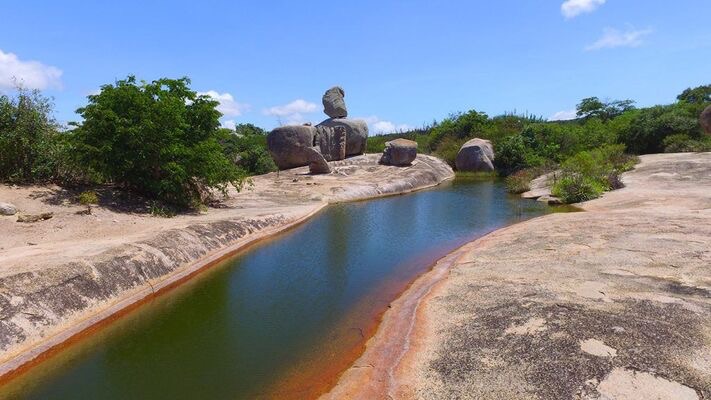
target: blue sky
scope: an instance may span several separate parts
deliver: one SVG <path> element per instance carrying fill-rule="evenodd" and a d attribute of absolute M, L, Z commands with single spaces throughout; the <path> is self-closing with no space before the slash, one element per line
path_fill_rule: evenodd
<path fill-rule="evenodd" d="M 337 84 L 345 88 L 349 116 L 367 118 L 373 132 L 417 126 L 445 117 L 451 112 L 475 109 L 493 115 L 514 111 L 559 118 L 567 117 L 581 98 L 592 96 L 614 99 L 632 98 L 642 106 L 671 102 L 686 87 L 711 83 L 711 0 L 571 0 L 419 1 L 298 2 L 284 1 L 120 1 L 112 2 L 0 0 L 4 16 L 0 29 L 0 91 L 10 91 L 12 76 L 54 97 L 59 121 L 78 120 L 74 110 L 86 103 L 86 95 L 131 73 L 142 79 L 189 76 L 194 90 L 209 93 L 221 100 L 224 124 L 250 122 L 269 129 L 281 124 L 324 120 L 320 99 L 325 89 Z"/>

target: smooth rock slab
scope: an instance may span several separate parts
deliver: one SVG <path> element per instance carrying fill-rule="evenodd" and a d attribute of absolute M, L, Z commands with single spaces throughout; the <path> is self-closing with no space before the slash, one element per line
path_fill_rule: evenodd
<path fill-rule="evenodd" d="M 657 400 L 698 400 L 699 398 L 695 390 L 679 383 L 655 376 L 649 373 L 619 368 L 615 368 L 600 384 L 597 389 L 602 399 L 627 400 L 652 399 Z"/>

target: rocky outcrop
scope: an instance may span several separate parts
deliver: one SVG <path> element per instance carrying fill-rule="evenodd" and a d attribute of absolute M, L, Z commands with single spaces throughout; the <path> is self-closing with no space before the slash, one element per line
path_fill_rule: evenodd
<path fill-rule="evenodd" d="M 322 154 L 314 148 L 309 148 L 307 151 L 309 158 L 309 170 L 311 174 L 327 174 L 331 172 L 331 170 L 326 160 Z"/>
<path fill-rule="evenodd" d="M 347 110 L 344 99 L 345 93 L 342 87 L 336 86 L 327 90 L 322 97 L 322 101 L 324 108 L 324 113 L 331 118 L 347 118 Z"/>
<path fill-rule="evenodd" d="M 494 152 L 493 147 L 490 141 L 478 138 L 474 138 L 466 142 L 460 149 L 456 157 L 455 163 L 457 170 L 461 171 L 482 172 L 490 172 L 494 171 Z"/>
<path fill-rule="evenodd" d="M 0 202 L 0 215 L 3 216 L 11 216 L 16 214 L 17 212 L 17 208 L 12 204 L 8 203 Z"/>
<path fill-rule="evenodd" d="M 400 138 L 386 142 L 384 151 L 380 161 L 381 164 L 399 166 L 404 166 L 409 165 L 414 161 L 417 156 L 417 142 L 401 138 Z"/>
<path fill-rule="evenodd" d="M 318 126 L 316 129 L 316 144 L 326 161 L 343 160 L 346 156 L 347 133 L 345 127 L 341 126 L 332 127 Z"/>
<path fill-rule="evenodd" d="M 327 127 L 334 128 L 340 126 L 345 128 L 346 132 L 346 156 L 350 156 L 359 155 L 365 153 L 368 134 L 368 127 L 366 122 L 362 120 L 357 120 L 341 118 L 330 118 L 319 123 L 316 127 Z"/>
<path fill-rule="evenodd" d="M 267 137 L 268 150 L 279 169 L 288 169 L 308 165 L 309 163 L 309 148 L 313 147 L 316 130 L 313 126 L 299 125 L 301 126 L 287 126 L 279 127 L 271 131 Z"/>
<path fill-rule="evenodd" d="M 701 114 L 700 119 L 700 123 L 705 133 L 711 135 L 711 106 L 710 104 Z"/>

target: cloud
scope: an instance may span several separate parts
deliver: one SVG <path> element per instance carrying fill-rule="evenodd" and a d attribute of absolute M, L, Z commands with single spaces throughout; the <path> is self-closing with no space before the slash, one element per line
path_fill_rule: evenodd
<path fill-rule="evenodd" d="M 602 37 L 595 42 L 585 48 L 588 51 L 598 50 L 607 48 L 630 47 L 639 47 L 643 42 L 643 38 L 653 32 L 652 29 L 636 30 L 633 28 L 629 28 L 625 31 L 621 31 L 613 28 L 604 28 Z"/>
<path fill-rule="evenodd" d="M 561 11 L 563 15 L 566 19 L 570 19 L 584 13 L 588 13 L 592 12 L 604 4 L 605 4 L 606 0 L 567 0 L 562 3 L 561 7 Z"/>
<path fill-rule="evenodd" d="M 240 116 L 251 108 L 248 104 L 236 102 L 233 96 L 229 93 L 220 93 L 214 90 L 210 90 L 206 92 L 199 92 L 196 94 L 207 96 L 220 103 L 217 107 L 217 110 L 221 112 L 224 117 L 231 117 Z"/>
<path fill-rule="evenodd" d="M 557 112 L 551 116 L 548 120 L 551 121 L 563 121 L 577 119 L 576 110 L 568 110 L 566 111 L 561 111 Z"/>
<path fill-rule="evenodd" d="M 6 53 L 0 50 L 0 89 L 12 89 L 18 84 L 23 87 L 30 89 L 38 89 L 42 90 L 50 88 L 61 89 L 61 76 L 63 72 L 59 69 L 53 66 L 48 66 L 36 61 L 30 61 L 20 60 L 14 53 Z"/>
<path fill-rule="evenodd" d="M 234 130 L 236 126 L 236 121 L 234 120 L 226 120 L 221 122 L 221 126 L 224 128 L 226 128 Z"/>
<path fill-rule="evenodd" d="M 361 119 L 365 120 L 369 127 L 369 132 L 376 135 L 380 134 L 384 134 L 407 131 L 413 129 L 413 127 L 406 124 L 396 124 L 390 121 L 382 120 L 376 116 L 369 116 Z"/>
<path fill-rule="evenodd" d="M 284 105 L 271 107 L 262 111 L 264 115 L 276 117 L 280 122 L 284 121 L 288 124 L 299 124 L 306 122 L 303 114 L 307 114 L 315 112 L 318 110 L 318 106 L 315 104 L 302 99 L 298 99 Z"/>

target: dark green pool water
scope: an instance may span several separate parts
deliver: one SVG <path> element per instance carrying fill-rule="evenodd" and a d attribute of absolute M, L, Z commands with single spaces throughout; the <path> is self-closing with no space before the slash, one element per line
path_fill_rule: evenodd
<path fill-rule="evenodd" d="M 415 277 L 428 269 L 436 260 L 467 241 L 508 224 L 552 211 L 545 205 L 507 195 L 501 182 L 459 180 L 429 190 L 407 195 L 329 207 L 309 222 L 235 257 L 177 289 L 154 300 L 56 356 L 0 389 L 0 397 L 26 399 L 233 399 L 262 397 L 295 398 L 312 397 L 353 361 L 386 307 Z"/>

